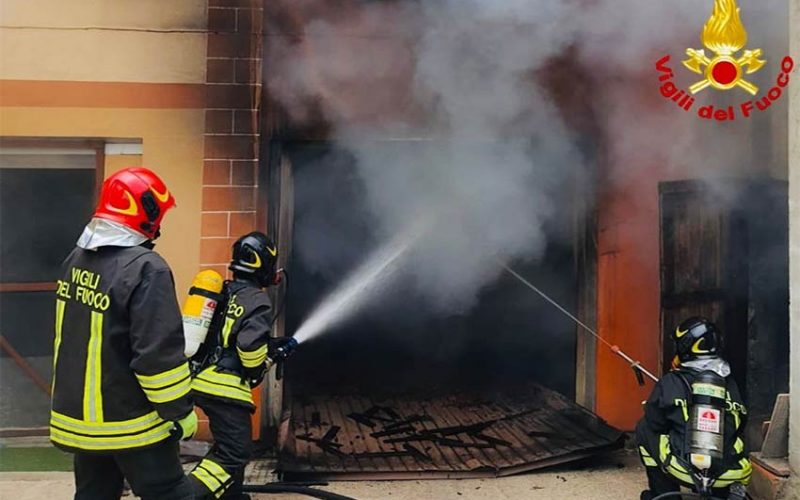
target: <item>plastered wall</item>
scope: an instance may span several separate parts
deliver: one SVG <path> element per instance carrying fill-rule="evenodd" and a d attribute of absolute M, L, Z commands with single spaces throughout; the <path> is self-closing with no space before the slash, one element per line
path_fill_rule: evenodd
<path fill-rule="evenodd" d="M 0 137 L 135 139 L 142 141 L 142 157 L 108 157 L 105 174 L 138 161 L 160 174 L 178 199 L 178 208 L 167 215 L 157 249 L 174 269 L 178 291 L 182 295 L 199 266 L 202 182 L 204 140 L 207 25 L 207 0 L 117 0 L 110 2 L 101 0 L 39 1 L 7 0 L 0 3 L 0 122 Z"/>
<path fill-rule="evenodd" d="M 791 344 L 790 389 L 791 393 L 790 428 L 790 462 L 795 474 L 800 476 L 800 85 L 792 85 L 790 92 L 789 140 L 790 240 L 790 340 Z M 795 27 L 791 32 L 791 52 L 796 58 L 800 51 L 800 29 L 796 29 L 800 24 L 800 0 L 790 0 L 790 25 Z M 795 486 L 800 488 L 800 484 Z"/>

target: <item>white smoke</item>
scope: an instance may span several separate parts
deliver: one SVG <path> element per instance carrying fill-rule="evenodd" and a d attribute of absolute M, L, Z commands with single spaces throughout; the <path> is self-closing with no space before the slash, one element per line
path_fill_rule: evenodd
<path fill-rule="evenodd" d="M 726 124 L 726 133 L 681 111 L 659 96 L 654 62 L 667 52 L 673 54 L 672 67 L 680 74 L 680 59 L 686 46 L 700 47 L 699 33 L 712 5 L 712 1 L 678 0 L 667 2 L 632 0 L 484 0 L 372 1 L 285 0 L 272 7 L 276 25 L 269 27 L 266 81 L 271 93 L 296 126 L 324 118 L 338 147 L 352 153 L 365 192 L 368 210 L 380 237 L 387 241 L 424 215 L 438 220 L 436 228 L 416 245 L 403 276 L 439 310 L 462 311 L 473 305 L 481 288 L 502 273 L 497 261 L 539 258 L 546 245 L 544 226 L 562 211 L 572 210 L 571 198 L 592 187 L 581 178 L 596 179 L 598 165 L 577 146 L 583 138 L 568 125 L 544 76 L 559 70 L 565 54 L 572 54 L 590 82 L 575 87 L 592 93 L 588 96 L 567 95 L 568 101 L 590 103 L 607 145 L 608 182 L 626 182 L 652 167 L 680 169 L 700 165 L 711 176 L 750 168 L 751 153 L 746 139 L 757 121 Z M 786 2 L 742 2 L 745 23 L 776 15 Z M 342 270 L 328 260 L 335 252 L 304 252 L 311 268 Z M 326 248 L 349 243 L 326 241 Z"/>

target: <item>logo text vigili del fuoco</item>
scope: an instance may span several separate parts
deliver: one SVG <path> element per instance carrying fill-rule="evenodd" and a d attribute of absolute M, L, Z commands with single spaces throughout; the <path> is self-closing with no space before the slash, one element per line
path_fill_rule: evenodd
<path fill-rule="evenodd" d="M 761 70 L 766 63 L 762 49 L 747 49 L 748 36 L 735 0 L 714 0 L 713 11 L 702 31 L 701 40 L 706 49 L 686 49 L 687 59 L 683 61 L 683 66 L 692 72 L 700 75 L 701 79 L 689 87 L 688 91 L 679 88 L 673 81 L 675 73 L 670 65 L 671 55 L 666 55 L 656 62 L 655 67 L 659 73 L 660 91 L 663 97 L 672 101 L 681 109 L 689 113 L 696 108 L 698 117 L 710 120 L 729 121 L 740 118 L 750 118 L 756 112 L 763 112 L 781 98 L 790 80 L 790 75 L 794 68 L 794 60 L 788 55 L 781 60 L 780 71 L 773 86 L 759 97 L 760 88 L 748 80 L 748 76 Z M 725 108 L 716 108 L 712 105 L 696 106 L 696 95 L 710 87 L 718 91 L 740 90 L 749 94 L 755 98 L 743 102 L 738 106 L 729 106 Z"/>

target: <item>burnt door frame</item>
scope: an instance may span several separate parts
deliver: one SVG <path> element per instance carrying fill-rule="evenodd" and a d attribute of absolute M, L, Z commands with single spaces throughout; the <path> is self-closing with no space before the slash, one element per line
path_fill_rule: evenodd
<path fill-rule="evenodd" d="M 263 135 L 260 141 L 257 198 L 257 229 L 271 236 L 277 245 L 278 253 L 277 269 L 286 269 L 291 252 L 293 209 L 293 188 L 291 164 L 283 157 L 281 140 Z M 272 446 L 277 444 L 279 428 L 284 416 L 284 390 L 282 365 L 268 372 L 261 387 L 260 430 L 261 441 Z M 284 287 L 271 287 L 269 291 L 272 303 L 280 315 L 273 323 L 272 337 L 282 337 L 286 336 L 284 310 L 286 297 Z"/>
<path fill-rule="evenodd" d="M 589 192 L 577 197 L 573 206 L 574 218 L 574 239 L 573 247 L 577 280 L 576 316 L 584 323 L 597 331 L 597 304 L 598 250 L 597 239 L 598 224 L 595 192 Z M 596 386 L 597 340 L 576 324 L 575 331 L 576 338 L 575 367 L 575 401 L 582 406 L 594 411 L 596 404 Z"/>

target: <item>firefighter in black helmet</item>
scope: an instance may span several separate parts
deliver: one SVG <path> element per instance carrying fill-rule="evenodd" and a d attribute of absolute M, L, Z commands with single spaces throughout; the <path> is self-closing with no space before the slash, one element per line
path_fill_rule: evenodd
<path fill-rule="evenodd" d="M 196 403 L 206 413 L 215 443 L 208 455 L 197 465 L 190 475 L 196 498 L 248 498 L 241 492 L 245 469 L 252 452 L 252 434 L 251 413 L 256 409 L 250 391 L 260 384 L 269 368 L 289 355 L 295 344 L 289 339 L 272 339 L 270 335 L 273 318 L 272 307 L 265 288 L 280 282 L 276 271 L 277 249 L 269 237 L 259 232 L 252 232 L 238 239 L 233 245 L 231 262 L 229 268 L 233 273 L 233 280 L 225 284 L 223 291 L 223 307 L 213 321 L 206 342 L 211 353 L 193 380 L 192 387 Z"/>
<path fill-rule="evenodd" d="M 747 419 L 747 409 L 731 373 L 730 366 L 720 355 L 722 336 L 716 326 L 705 318 L 693 317 L 681 323 L 672 334 L 676 352 L 671 371 L 663 376 L 644 405 L 645 415 L 637 426 L 636 437 L 641 459 L 646 467 L 649 490 L 642 492 L 641 499 L 648 500 L 665 493 L 679 491 L 681 486 L 723 498 L 743 498 L 744 488 L 750 481 L 751 465 L 746 455 L 743 435 Z"/>
<path fill-rule="evenodd" d="M 126 478 L 136 495 L 144 499 L 192 499 L 191 484 L 184 474 L 179 457 L 178 438 L 189 438 L 198 425 L 190 397 L 190 370 L 184 352 L 183 328 L 172 275 L 166 262 L 152 250 L 164 214 L 175 205 L 175 200 L 161 180 L 152 171 L 142 168 L 127 168 L 111 176 L 104 182 L 97 210 L 63 265 L 63 275 L 57 283 L 50 439 L 58 447 L 74 454 L 76 500 L 119 500 Z"/>

